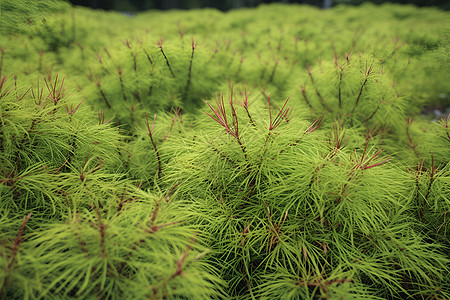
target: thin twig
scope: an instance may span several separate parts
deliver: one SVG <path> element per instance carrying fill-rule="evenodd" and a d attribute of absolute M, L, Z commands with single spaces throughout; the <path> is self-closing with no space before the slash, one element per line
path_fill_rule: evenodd
<path fill-rule="evenodd" d="M 150 129 L 148 120 L 148 116 L 146 112 L 146 124 L 151 142 L 157 157 L 158 165 L 158 178 L 160 178 L 161 177 L 162 169 L 160 155 L 155 142 L 153 138 L 153 131 L 156 118 L 156 114 L 154 115 L 154 119 L 152 124 L 152 128 Z"/>

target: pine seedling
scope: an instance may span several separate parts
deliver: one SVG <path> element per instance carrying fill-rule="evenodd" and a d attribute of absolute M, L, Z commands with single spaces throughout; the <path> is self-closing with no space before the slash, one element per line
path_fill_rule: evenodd
<path fill-rule="evenodd" d="M 242 142 L 239 136 L 239 125 L 236 110 L 235 110 L 232 98 L 232 93 L 229 102 L 232 116 L 231 117 L 231 124 L 228 124 L 226 110 L 223 98 L 223 93 L 218 97 L 217 104 L 218 107 L 216 111 L 206 100 L 206 103 L 213 112 L 215 116 L 213 116 L 208 113 L 205 113 L 225 129 L 226 133 L 230 135 L 235 138 L 241 149 L 243 153 L 245 160 L 247 157 L 247 153 L 246 155 L 245 147 Z"/>
<path fill-rule="evenodd" d="M 280 145 L 287 146 L 295 141 L 300 144 L 299 138 L 293 134 L 299 120 L 289 121 L 290 134 L 284 134 L 280 128 L 282 123 L 286 118 L 288 110 L 287 101 L 274 118 L 273 118 L 270 104 L 269 117 L 264 110 L 265 119 L 269 124 L 269 129 L 260 126 L 263 122 L 256 120 L 256 116 L 262 119 L 261 115 L 255 114 L 249 110 L 248 103 L 244 105 L 245 116 L 240 116 L 232 101 L 229 101 L 231 120 L 222 97 L 219 96 L 218 108 L 213 108 L 208 102 L 208 107 L 215 113 L 207 115 L 220 125 L 221 131 L 225 130 L 226 136 L 232 136 L 231 142 L 241 153 L 237 156 L 225 147 L 230 144 L 225 141 L 219 142 L 221 138 L 212 138 L 222 144 L 221 149 L 217 146 L 205 144 L 205 150 L 199 147 L 205 141 L 200 137 L 195 138 L 194 147 L 199 153 L 203 153 L 203 157 L 198 162 L 201 168 L 192 163 L 186 173 L 189 177 L 189 181 L 172 174 L 173 167 L 182 161 L 177 157 L 171 164 L 167 179 L 180 181 L 179 193 L 190 195 L 199 195 L 197 199 L 206 199 L 202 201 L 195 200 L 192 209 L 201 205 L 198 209 L 205 212 L 201 222 L 209 225 L 212 236 L 218 242 L 213 243 L 221 261 L 226 260 L 225 266 L 230 266 L 223 276 L 233 279 L 232 288 L 238 293 L 252 290 L 254 273 L 258 273 L 258 265 L 252 261 L 263 260 L 265 252 L 279 252 L 278 247 L 279 243 L 285 246 L 283 221 L 275 222 L 272 217 L 268 218 L 267 207 L 264 203 L 265 189 L 279 180 L 274 176 L 283 176 L 283 170 L 276 170 L 281 166 L 271 163 L 270 157 L 284 152 Z M 251 151 L 251 156 L 247 152 L 247 148 L 242 148 L 244 135 L 248 140 L 252 134 L 258 136 L 256 145 L 249 144 Z M 317 122 L 313 125 L 302 123 L 305 135 L 311 135 L 319 126 Z M 206 185 L 200 174 L 206 167 L 209 174 L 218 174 L 209 179 Z M 288 245 L 284 252 L 288 253 L 287 257 L 296 251 Z M 205 165 L 204 157 L 206 153 L 214 159 Z M 193 157 L 189 150 L 184 154 L 186 158 Z M 268 138 L 272 133 L 273 139 L 272 143 L 267 143 Z M 246 179 L 240 184 L 238 180 L 242 177 Z M 293 161 L 288 156 L 284 162 Z M 250 121 L 249 116 L 254 119 L 253 126 Z M 283 143 L 276 143 L 282 137 Z M 210 134 L 218 134 L 217 129 Z M 243 103 L 249 98 L 245 95 Z M 253 200 L 249 201 L 249 192 Z M 236 193 L 233 189 L 241 189 Z M 277 164 L 282 162 L 277 158 Z M 184 169 L 181 164 L 178 168 Z M 217 169 L 214 164 L 219 164 Z M 286 172 L 289 168 L 286 164 Z M 285 210 L 284 215 L 288 218 Z"/>
<path fill-rule="evenodd" d="M 127 147 L 128 155 L 127 159 L 128 163 L 128 177 L 140 182 L 144 183 L 143 188 L 150 186 L 155 186 L 156 181 L 166 175 L 165 170 L 165 164 L 173 158 L 180 149 L 169 145 L 173 142 L 178 143 L 183 137 L 184 128 L 182 123 L 184 117 L 181 113 L 181 108 L 176 111 L 171 113 L 158 113 L 158 121 L 154 118 L 155 122 L 150 125 L 150 121 L 147 128 L 147 118 L 145 125 L 135 129 L 134 137 L 129 142 Z M 165 146 L 168 142 L 169 146 Z"/>
<path fill-rule="evenodd" d="M 390 83 L 389 77 L 370 57 L 362 56 L 358 58 L 356 54 L 346 54 L 344 58 L 340 60 L 338 55 L 335 51 L 333 64 L 329 62 L 322 62 L 319 68 L 306 67 L 310 80 L 305 82 L 296 93 L 300 92 L 300 96 L 304 103 L 311 109 L 321 111 L 325 110 L 329 112 L 328 116 L 339 117 L 343 123 L 350 122 L 351 126 L 360 126 L 368 122 L 380 126 L 389 128 L 393 127 L 397 128 L 401 125 L 400 121 L 403 117 L 403 99 L 396 94 L 395 90 Z"/>
<path fill-rule="evenodd" d="M 37 220 L 46 215 L 52 215 L 57 218 L 65 215 L 73 208 L 70 200 L 73 195 L 66 190 L 74 188 L 66 186 L 68 178 L 76 173 L 70 174 L 71 169 L 78 172 L 78 179 L 72 181 L 77 186 L 83 186 L 86 178 L 92 174 L 99 175 L 98 169 L 101 173 L 100 178 L 112 177 L 110 171 L 116 171 L 120 163 L 117 153 L 117 147 L 120 143 L 120 139 L 113 128 L 96 124 L 89 116 L 83 117 L 80 113 L 83 100 L 68 96 L 65 91 L 62 83 L 56 77 L 55 81 L 45 77 L 44 86 L 40 85 L 26 90 L 19 87 L 16 83 L 8 88 L 5 78 L 2 86 L 3 96 L 1 100 L 2 113 L 1 149 L 3 154 L 1 161 L 1 171 L 2 207 L 19 216 L 30 210 L 34 213 L 33 220 Z"/>
<path fill-rule="evenodd" d="M 389 132 L 382 133 L 381 135 L 384 146 L 388 152 L 393 154 L 397 158 L 409 169 L 415 169 L 419 163 L 423 162 L 427 165 L 431 165 L 431 152 L 433 152 L 433 157 L 435 165 L 445 165 L 448 161 L 448 137 L 446 136 L 445 117 L 437 122 L 432 122 L 428 119 L 424 119 L 416 116 L 417 117 L 408 117 L 402 124 L 402 126 Z"/>
<path fill-rule="evenodd" d="M 86 89 L 85 95 L 89 98 L 97 99 L 101 109 L 110 108 L 119 112 L 120 123 L 126 125 L 128 129 L 143 123 L 144 107 L 156 110 L 182 107 L 185 110 L 192 110 L 201 97 L 210 97 L 216 83 L 204 80 L 205 77 L 212 78 L 217 77 L 217 74 L 212 74 L 207 66 L 201 71 L 195 67 L 197 61 L 203 61 L 204 54 L 197 49 L 197 44 L 193 41 L 189 56 L 184 49 L 184 44 L 162 43 L 161 41 L 151 44 L 143 40 L 138 40 L 138 44 L 133 44 L 128 39 L 125 45 L 127 52 L 131 52 L 132 59 L 123 56 L 122 52 L 108 50 L 112 58 L 101 56 L 98 60 L 100 67 L 89 75 L 90 80 L 97 87 Z M 123 94 L 123 99 L 118 99 L 117 94 Z M 143 51 L 136 51 L 138 46 Z"/>
<path fill-rule="evenodd" d="M 126 203 L 118 214 L 112 205 L 104 206 L 105 202 L 95 199 L 91 209 L 76 214 L 65 223 L 48 223 L 28 239 L 28 250 L 35 256 L 34 266 L 46 269 L 40 272 L 40 289 L 35 291 L 38 298 L 49 299 L 56 294 L 65 297 L 73 296 L 87 298 L 96 295 L 118 299 L 130 294 L 138 298 L 147 297 L 160 299 L 177 295 L 197 295 L 205 299 L 214 295 L 220 295 L 222 282 L 214 275 L 214 269 L 204 262 L 206 252 L 200 241 L 194 241 L 194 227 L 181 225 L 190 217 L 175 212 L 175 206 L 169 208 L 151 195 L 144 192 L 130 192 L 140 199 Z"/>

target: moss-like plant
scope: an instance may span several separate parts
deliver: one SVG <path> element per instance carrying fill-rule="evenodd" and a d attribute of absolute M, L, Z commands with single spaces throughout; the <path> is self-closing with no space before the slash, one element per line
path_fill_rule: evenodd
<path fill-rule="evenodd" d="M 189 11 L 145 12 L 132 16 L 71 6 L 61 1 L 24 3 L 3 0 L 0 42 L 0 299 L 124 299 L 446 299 L 450 297 L 449 214 L 449 118 L 444 113 L 448 106 L 447 12 L 410 6 L 365 4 L 359 7 L 339 6 L 325 12 L 308 6 L 274 4 L 224 13 L 210 9 Z M 441 116 L 425 115 L 436 109 Z"/>
<path fill-rule="evenodd" d="M 233 294 L 258 293 L 259 297 L 271 298 L 278 285 L 290 278 L 292 297 L 332 297 L 335 285 L 345 284 L 341 293 L 350 297 L 362 297 L 369 291 L 381 297 L 395 297 L 417 293 L 434 294 L 443 278 L 440 270 L 448 264 L 448 257 L 439 254 L 441 247 L 427 246 L 426 235 L 422 236 L 413 216 L 406 213 L 405 209 L 412 197 L 405 184 L 412 181 L 404 170 L 391 165 L 390 157 L 382 156 L 382 151 L 373 147 L 370 136 L 364 141 L 348 142 L 342 129 L 336 128 L 330 139 L 320 131 L 321 118 L 308 125 L 290 117 L 287 102 L 274 113 L 269 103 L 265 118 L 248 107 L 246 94 L 240 108 L 231 99 L 227 105 L 221 96 L 216 107 L 209 103 L 210 115 L 219 131 L 211 129 L 200 135 L 195 133 L 188 145 L 191 149 L 174 159 L 167 175 L 172 183 L 179 182 L 178 192 L 193 199 L 192 209 L 199 210 L 204 217 L 198 221 L 205 224 L 213 239 L 210 246 L 218 252 L 218 259 L 224 267 L 223 276 L 232 282 Z M 410 228 L 407 235 L 401 235 L 402 228 Z M 411 251 L 411 255 L 404 256 L 403 251 Z"/>
<path fill-rule="evenodd" d="M 193 217 L 175 212 L 180 208 L 165 208 L 168 197 L 164 201 L 133 186 L 133 181 L 125 179 L 125 170 L 121 164 L 121 140 L 125 138 L 100 115 L 100 120 L 93 119 L 92 114 L 79 107 L 84 103 L 67 96 L 62 82 L 56 77 L 54 81 L 44 77 L 45 87 L 19 88 L 17 81 L 11 86 L 4 77 L 1 88 L 2 96 L 1 142 L 2 147 L 1 208 L 5 213 L 3 223 L 9 218 L 11 225 L 2 226 L 1 258 L 2 257 L 1 297 L 48 298 L 61 297 L 66 298 L 75 297 L 88 298 L 94 295 L 117 299 L 130 295 L 140 298 L 148 296 L 157 299 L 173 295 L 195 295 L 206 299 L 221 294 L 221 281 L 214 273 L 214 269 L 204 259 L 205 252 L 200 229 L 193 225 L 183 226 Z M 12 229 L 13 224 L 21 230 L 16 234 Z M 26 215 L 21 227 L 18 220 Z"/>

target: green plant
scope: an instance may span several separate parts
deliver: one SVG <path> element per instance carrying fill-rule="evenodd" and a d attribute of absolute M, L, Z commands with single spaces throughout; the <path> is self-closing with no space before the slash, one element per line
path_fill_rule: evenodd
<path fill-rule="evenodd" d="M 447 65 L 447 12 L 395 5 L 349 7 L 341 5 L 325 12 L 309 6 L 273 4 L 223 13 L 212 9 L 168 12 L 148 11 L 132 17 L 112 12 L 96 11 L 51 1 L 44 11 L 7 0 L 0 5 L 8 8 L 0 41 L 0 298 L 49 299 L 135 298 L 142 299 L 445 299 L 450 297 L 449 215 L 449 149 Z M 33 22 L 25 24 L 13 15 L 25 10 Z M 431 109 L 440 109 L 441 116 L 424 115 Z"/>

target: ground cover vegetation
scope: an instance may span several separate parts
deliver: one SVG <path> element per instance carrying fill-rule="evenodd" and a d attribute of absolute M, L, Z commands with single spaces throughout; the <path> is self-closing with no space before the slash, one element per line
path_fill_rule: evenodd
<path fill-rule="evenodd" d="M 184 11 L 149 11 L 132 16 L 77 7 L 58 1 L 1 1 L 0 68 L 0 299 L 433 299 L 450 299 L 450 134 L 448 114 L 432 115 L 428 112 L 448 110 L 450 65 L 448 51 L 449 15 L 437 9 L 395 5 L 338 6 L 328 11 L 301 5 L 267 5 L 224 13 L 211 9 Z"/>

